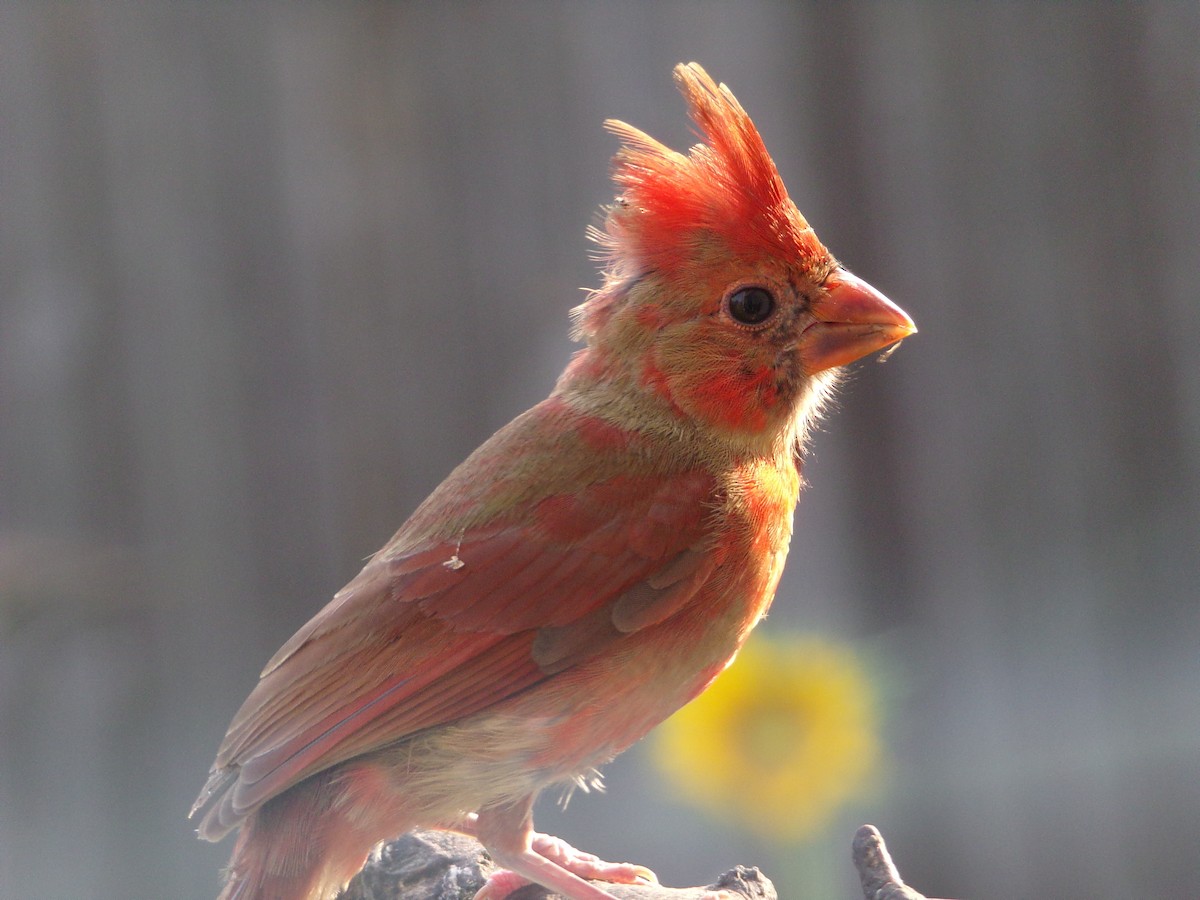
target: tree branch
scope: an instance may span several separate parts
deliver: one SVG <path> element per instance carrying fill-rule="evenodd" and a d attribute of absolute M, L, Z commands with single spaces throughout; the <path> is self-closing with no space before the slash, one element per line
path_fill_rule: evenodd
<path fill-rule="evenodd" d="M 482 846 L 471 837 L 443 831 L 418 830 L 379 847 L 338 900 L 470 900 L 496 867 Z M 721 894 L 727 900 L 778 900 L 773 883 L 756 868 L 739 866 L 722 874 L 713 884 L 703 887 L 669 888 L 658 885 L 605 885 L 605 890 L 621 900 L 711 900 L 713 893 Z M 854 836 L 851 855 L 860 879 L 865 900 L 928 900 L 923 895 L 905 885 L 893 863 L 880 833 L 873 826 L 863 825 Z M 508 900 L 552 900 L 555 896 L 539 886 L 530 885 L 511 894 Z"/>
<path fill-rule="evenodd" d="M 859 875 L 865 900 L 929 900 L 925 896 L 905 885 L 891 858 L 880 832 L 873 825 L 863 825 L 857 830 L 852 843 L 852 858 Z"/>
<path fill-rule="evenodd" d="M 483 847 L 472 838 L 450 832 L 419 830 L 385 844 L 372 854 L 366 865 L 340 896 L 338 900 L 469 900 L 484 883 L 495 867 Z M 604 885 L 605 890 L 621 900 L 710 900 L 714 891 L 729 900 L 778 900 L 772 883 L 757 868 L 738 866 L 721 875 L 714 884 L 705 887 L 667 888 L 660 885 Z M 555 896 L 539 886 L 529 885 L 511 894 L 508 900 L 549 900 Z"/>

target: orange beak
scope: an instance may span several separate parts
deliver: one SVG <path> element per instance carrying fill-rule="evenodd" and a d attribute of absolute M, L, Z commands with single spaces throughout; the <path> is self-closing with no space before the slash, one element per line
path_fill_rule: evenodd
<path fill-rule="evenodd" d="M 916 332 L 916 327 L 909 316 L 873 287 L 844 269 L 838 267 L 825 281 L 822 292 L 811 305 L 811 312 L 815 319 L 801 334 L 798 346 L 809 374 L 844 365 L 901 340 Z"/>

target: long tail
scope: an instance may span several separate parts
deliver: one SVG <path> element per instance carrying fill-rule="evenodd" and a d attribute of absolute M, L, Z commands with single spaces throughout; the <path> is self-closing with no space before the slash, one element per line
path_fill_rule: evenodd
<path fill-rule="evenodd" d="M 217 900 L 331 900 L 362 865 L 373 843 L 333 808 L 333 791 L 327 777 L 315 776 L 295 786 L 267 803 L 247 818 L 240 828 L 227 872 L 227 880 Z"/>

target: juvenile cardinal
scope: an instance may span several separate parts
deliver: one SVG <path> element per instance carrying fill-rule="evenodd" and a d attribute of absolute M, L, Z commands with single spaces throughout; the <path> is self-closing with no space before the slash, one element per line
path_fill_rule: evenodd
<path fill-rule="evenodd" d="M 613 175 L 619 193 L 596 237 L 607 254 L 602 286 L 575 311 L 576 335 L 585 342 L 546 399 L 505 426 L 456 468 L 348 585 L 274 655 L 229 728 L 192 814 L 207 806 L 198 834 L 213 842 L 240 827 L 221 900 L 330 900 L 361 866 L 373 844 L 421 825 L 475 834 L 502 868 L 476 896 L 497 899 L 530 880 L 574 900 L 609 900 L 596 881 L 629 883 L 654 877 L 641 866 L 606 863 L 532 830 L 531 806 L 543 788 L 587 780 L 607 762 L 700 692 L 727 666 L 772 601 L 788 549 L 806 435 L 844 365 L 914 333 L 910 317 L 838 264 L 791 202 L 756 129 L 731 92 L 694 63 L 677 67 L 674 75 L 704 140 L 683 156 L 621 121 L 606 124 L 621 140 Z"/>

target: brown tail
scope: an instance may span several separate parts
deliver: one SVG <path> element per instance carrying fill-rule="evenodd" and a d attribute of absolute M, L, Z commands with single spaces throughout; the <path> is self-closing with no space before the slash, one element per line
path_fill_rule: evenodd
<path fill-rule="evenodd" d="M 248 817 L 241 826 L 227 872 L 227 880 L 218 900 L 331 900 L 362 865 L 373 842 L 355 829 L 332 806 L 332 791 L 326 772 L 304 781 L 271 800 Z"/>

